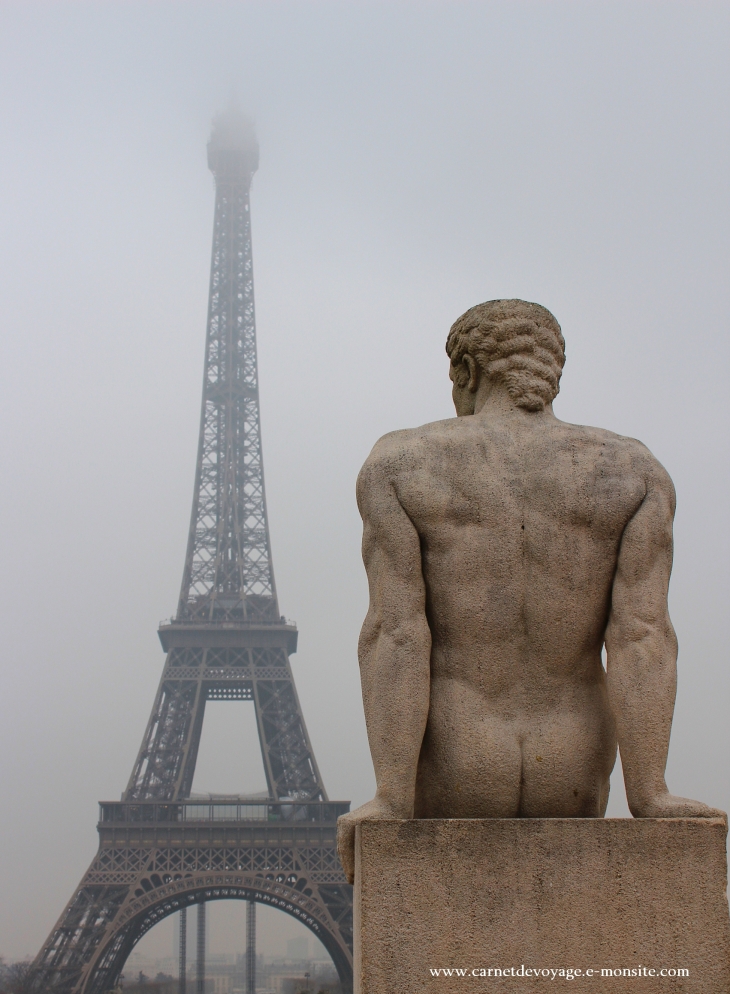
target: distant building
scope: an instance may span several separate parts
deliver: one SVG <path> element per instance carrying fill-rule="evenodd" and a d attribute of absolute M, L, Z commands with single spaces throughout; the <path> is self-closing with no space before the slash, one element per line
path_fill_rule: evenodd
<path fill-rule="evenodd" d="M 224 975 L 216 975 L 211 977 L 212 985 L 212 990 L 211 994 L 232 994 L 233 990 L 233 974 L 226 974 Z"/>

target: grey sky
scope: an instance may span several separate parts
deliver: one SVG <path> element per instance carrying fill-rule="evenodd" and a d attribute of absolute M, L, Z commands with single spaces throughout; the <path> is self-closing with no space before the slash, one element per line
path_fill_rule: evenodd
<path fill-rule="evenodd" d="M 477 301 L 513 295 L 545 303 L 563 324 L 568 357 L 556 414 L 641 438 L 672 473 L 679 499 L 671 606 L 680 641 L 679 692 L 669 768 L 670 788 L 729 808 L 727 599 L 729 574 L 727 405 L 730 356 L 728 321 L 730 7 L 717 3 L 508 3 L 0 3 L 0 265 L 2 465 L 1 724 L 3 843 L 0 873 L 0 955 L 35 954 L 95 852 L 97 800 L 117 798 L 126 785 L 163 664 L 155 626 L 175 609 L 189 517 L 199 412 L 213 197 L 204 151 L 211 120 L 234 87 L 257 123 L 262 161 L 251 192 L 265 463 L 274 560 L 282 610 L 300 625 L 294 672 L 316 754 L 331 797 L 366 801 L 373 783 L 362 718 L 355 649 L 366 600 L 353 489 L 358 467 L 380 433 L 451 415 L 444 341 L 451 321 Z M 246 790 L 260 773 L 207 724 L 197 788 Z M 616 780 L 612 811 L 625 811 Z"/>

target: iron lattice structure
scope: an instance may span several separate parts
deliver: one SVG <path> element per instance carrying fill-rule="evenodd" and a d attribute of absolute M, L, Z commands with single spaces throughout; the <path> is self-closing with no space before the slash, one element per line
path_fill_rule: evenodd
<path fill-rule="evenodd" d="M 258 146 L 250 122 L 234 110 L 214 120 L 207 160 L 217 182 L 201 421 L 192 515 L 178 610 L 174 619 L 160 626 L 159 636 L 167 655 L 152 713 L 122 802 L 101 803 L 99 851 L 35 961 L 32 974 L 35 991 L 57 994 L 103 994 L 113 988 L 136 941 L 161 919 L 192 904 L 230 898 L 269 904 L 299 919 L 316 934 L 331 954 L 345 991 L 352 986 L 352 894 L 336 857 L 336 818 L 349 809 L 349 802 L 328 801 L 304 722 L 289 661 L 297 646 L 297 628 L 280 615 L 273 572 L 265 495 L 259 408 L 249 191 L 258 162 Z M 241 797 L 191 798 L 191 789 L 207 700 L 253 700 L 268 790 L 266 800 Z"/>

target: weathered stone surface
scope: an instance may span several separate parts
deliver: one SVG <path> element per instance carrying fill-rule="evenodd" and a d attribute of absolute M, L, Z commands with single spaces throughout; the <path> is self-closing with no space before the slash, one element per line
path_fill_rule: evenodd
<path fill-rule="evenodd" d="M 717 817 L 722 812 L 670 793 L 664 778 L 675 697 L 677 643 L 667 608 L 675 498 L 670 476 L 641 442 L 605 430 L 561 422 L 552 411 L 565 357 L 563 336 L 555 318 L 542 306 L 518 300 L 494 300 L 470 309 L 452 327 L 447 343 L 456 417 L 383 436 L 365 463 L 358 481 L 358 501 L 364 524 L 363 551 L 371 598 L 359 648 L 364 707 L 377 784 L 376 798 L 340 819 L 338 845 L 344 869 L 351 880 L 355 826 L 365 818 L 600 818 L 606 811 L 610 777 L 619 745 L 629 806 L 634 817 Z"/>
<path fill-rule="evenodd" d="M 726 892 L 726 825 L 723 819 L 439 819 L 402 821 L 363 821 L 357 828 L 355 904 L 355 994 L 465 994 L 469 992 L 506 991 L 522 994 L 568 987 L 572 991 L 704 994 L 727 994 L 730 990 L 730 922 Z M 521 969 L 595 970 L 593 977 L 566 978 L 431 976 L 430 969 Z M 601 976 L 601 969 L 619 970 L 689 970 L 687 977 Z"/>

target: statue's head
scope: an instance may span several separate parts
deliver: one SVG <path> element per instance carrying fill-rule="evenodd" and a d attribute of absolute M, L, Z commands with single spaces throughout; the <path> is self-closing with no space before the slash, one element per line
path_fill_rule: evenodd
<path fill-rule="evenodd" d="M 558 322 L 547 309 L 537 304 L 515 299 L 499 299 L 476 305 L 464 313 L 452 326 L 447 339 L 446 350 L 451 362 L 451 377 L 459 387 L 465 387 L 470 377 L 470 365 L 476 364 L 483 375 L 492 381 L 502 383 L 517 406 L 529 411 L 539 411 L 552 402 L 559 390 L 559 383 L 565 360 L 565 343 Z"/>

